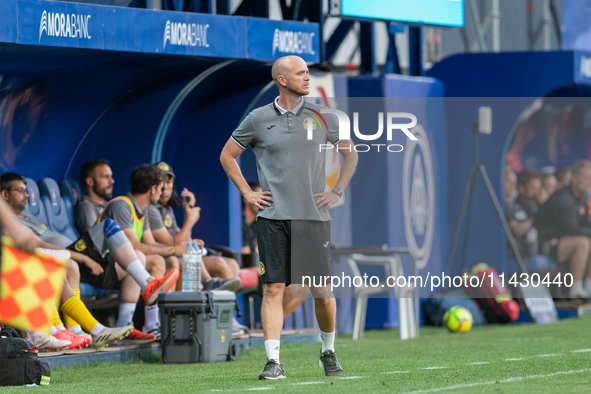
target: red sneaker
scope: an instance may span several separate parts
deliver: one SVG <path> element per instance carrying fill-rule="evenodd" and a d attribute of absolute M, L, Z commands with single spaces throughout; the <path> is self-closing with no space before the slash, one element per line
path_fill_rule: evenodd
<path fill-rule="evenodd" d="M 155 342 L 157 338 L 155 335 L 146 333 L 140 331 L 135 328 L 133 328 L 131 332 L 123 339 L 120 340 L 116 343 L 119 345 L 145 344 Z"/>
<path fill-rule="evenodd" d="M 175 284 L 179 277 L 179 271 L 176 269 L 172 269 L 168 274 L 163 277 L 152 280 L 146 287 L 146 291 L 140 294 L 144 299 L 147 306 L 154 305 L 157 301 L 158 295 L 162 292 L 168 289 Z"/>
<path fill-rule="evenodd" d="M 54 337 L 61 340 L 70 341 L 71 345 L 68 348 L 72 350 L 81 349 L 87 346 L 91 342 L 86 338 L 81 336 L 77 336 L 69 331 L 65 329 L 59 330 L 54 334 Z"/>

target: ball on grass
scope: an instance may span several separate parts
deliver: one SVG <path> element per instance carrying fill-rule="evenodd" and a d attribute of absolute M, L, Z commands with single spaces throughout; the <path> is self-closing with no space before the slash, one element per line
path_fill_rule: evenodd
<path fill-rule="evenodd" d="M 471 312 L 467 308 L 459 306 L 453 306 L 449 311 L 445 312 L 443 319 L 444 324 L 450 332 L 455 333 L 460 333 L 469 331 L 471 329 L 473 322 L 473 318 Z"/>

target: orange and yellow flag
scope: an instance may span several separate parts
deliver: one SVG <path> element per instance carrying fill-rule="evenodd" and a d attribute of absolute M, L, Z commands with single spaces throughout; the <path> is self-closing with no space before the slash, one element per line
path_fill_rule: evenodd
<path fill-rule="evenodd" d="M 16 249 L 9 237 L 2 237 L 2 261 L 0 275 L 0 323 L 24 330 L 37 330 L 47 332 L 51 327 L 51 321 L 63 287 L 67 260 L 59 260 L 45 255 L 40 252 L 33 254 Z"/>

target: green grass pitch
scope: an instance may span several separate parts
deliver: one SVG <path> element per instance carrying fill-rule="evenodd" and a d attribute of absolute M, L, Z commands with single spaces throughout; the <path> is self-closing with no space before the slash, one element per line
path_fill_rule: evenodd
<path fill-rule="evenodd" d="M 102 364 L 83 367 L 57 368 L 52 372 L 51 385 L 45 388 L 1 388 L 3 393 L 35 392 L 78 393 L 152 393 L 241 392 L 275 390 L 298 393 L 350 393 L 381 392 L 385 393 L 432 392 L 475 393 L 538 393 L 591 392 L 591 315 L 547 325 L 519 324 L 502 326 L 496 325 L 476 327 L 466 334 L 452 334 L 441 328 L 421 327 L 419 339 L 400 341 L 397 330 L 368 331 L 362 340 L 353 341 L 347 336 L 337 338 L 336 347 L 338 358 L 347 375 L 345 379 L 325 377 L 318 365 L 319 346 L 286 345 L 281 348 L 281 361 L 285 367 L 287 379 L 279 381 L 257 381 L 256 377 L 262 370 L 265 360 L 264 349 L 252 349 L 246 354 L 239 355 L 236 362 L 228 363 L 178 365 L 165 365 L 158 363 Z"/>

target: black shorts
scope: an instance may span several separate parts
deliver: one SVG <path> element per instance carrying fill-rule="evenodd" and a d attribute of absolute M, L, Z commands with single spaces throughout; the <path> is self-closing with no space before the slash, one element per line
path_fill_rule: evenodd
<path fill-rule="evenodd" d="M 331 275 L 330 258 L 330 222 L 302 220 L 271 220 L 259 217 L 256 221 L 256 229 L 263 283 L 308 284 L 308 278 Z M 316 283 L 320 283 L 317 279 Z"/>
<path fill-rule="evenodd" d="M 82 263 L 79 263 L 80 277 L 80 281 L 93 285 L 94 287 L 115 290 L 119 289 L 120 283 L 117 273 L 114 261 L 110 253 L 103 257 L 100 252 L 96 249 L 88 232 L 86 232 L 76 241 L 67 247 L 67 249 L 86 255 L 101 265 L 104 271 L 99 275 L 93 275 L 90 269 Z"/>

